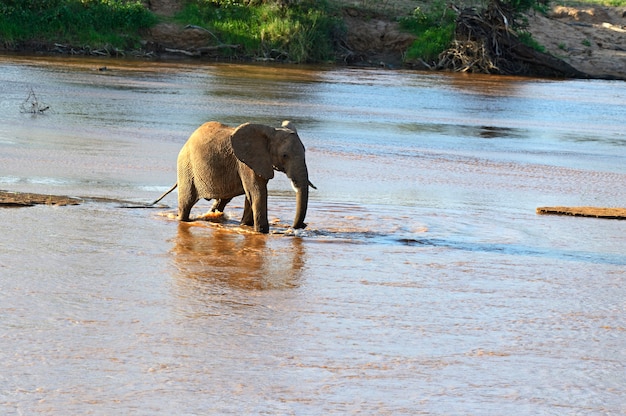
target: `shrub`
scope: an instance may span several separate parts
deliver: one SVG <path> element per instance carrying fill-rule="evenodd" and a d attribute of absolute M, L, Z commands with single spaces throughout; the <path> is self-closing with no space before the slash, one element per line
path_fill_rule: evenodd
<path fill-rule="evenodd" d="M 6 42 L 19 42 L 33 40 L 89 44 L 95 47 L 107 44 L 117 47 L 125 47 L 139 39 L 138 31 L 156 23 L 156 17 L 143 6 L 140 1 L 106 0 L 3 0 L 0 4 L 0 37 Z"/>
<path fill-rule="evenodd" d="M 524 31 L 522 31 L 518 33 L 518 38 L 521 42 L 527 46 L 528 46 L 539 52 L 546 52 L 546 50 L 544 46 L 540 44 L 537 40 L 532 37 L 531 33 Z"/>
<path fill-rule="evenodd" d="M 420 59 L 426 62 L 431 62 L 435 60 L 441 52 L 447 49 L 454 38 L 455 24 L 455 14 L 446 5 L 442 0 L 438 0 L 432 3 L 428 9 L 416 8 L 411 16 L 400 19 L 401 28 L 417 36 L 417 38 L 407 50 L 405 60 L 415 60 Z"/>
<path fill-rule="evenodd" d="M 324 1 L 302 1 L 290 7 L 284 7 L 285 1 L 251 1 L 245 2 L 234 0 L 191 0 L 176 17 L 181 23 L 198 25 L 211 30 L 222 43 L 241 44 L 245 54 L 258 57 L 282 59 L 300 63 L 305 62 L 314 62 L 332 59 L 334 54 L 334 35 L 339 25 L 339 20 L 331 15 L 328 4 Z"/>

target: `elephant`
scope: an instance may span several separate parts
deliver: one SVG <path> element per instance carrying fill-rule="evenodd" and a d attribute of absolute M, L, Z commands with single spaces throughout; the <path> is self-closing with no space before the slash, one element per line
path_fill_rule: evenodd
<path fill-rule="evenodd" d="M 204 124 L 194 131 L 180 151 L 177 161 L 177 183 L 150 205 L 154 205 L 178 187 L 178 220 L 189 221 L 191 209 L 200 199 L 215 200 L 211 210 L 223 212 L 226 205 L 233 198 L 240 195 L 245 195 L 245 203 L 241 224 L 254 227 L 255 232 L 269 233 L 267 207 L 267 182 L 274 177 L 274 170 L 284 172 L 290 180 L 296 193 L 296 213 L 292 228 L 299 229 L 307 227 L 304 222 L 307 210 L 309 191 L 309 186 L 316 188 L 309 180 L 308 171 L 305 159 L 305 149 L 292 123 L 285 120 L 279 128 L 258 124 L 246 123 L 234 128 L 215 121 L 211 121 Z"/>

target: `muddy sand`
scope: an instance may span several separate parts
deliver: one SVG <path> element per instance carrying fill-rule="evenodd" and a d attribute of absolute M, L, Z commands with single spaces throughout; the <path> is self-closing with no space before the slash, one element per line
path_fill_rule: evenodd
<path fill-rule="evenodd" d="M 537 214 L 544 215 L 563 215 L 583 217 L 587 217 L 609 219 L 613 219 L 626 220 L 626 208 L 616 208 L 594 207 L 560 207 L 540 207 L 536 209 Z"/>
<path fill-rule="evenodd" d="M 81 199 L 64 196 L 30 193 L 0 191 L 0 207 L 25 207 L 37 205 L 52 205 L 56 206 L 79 205 L 82 201 Z"/>

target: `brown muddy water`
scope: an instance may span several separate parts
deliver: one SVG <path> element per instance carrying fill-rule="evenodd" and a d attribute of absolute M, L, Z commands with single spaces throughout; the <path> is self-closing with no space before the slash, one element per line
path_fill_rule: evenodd
<path fill-rule="evenodd" d="M 216 120 L 235 125 L 248 121 L 277 125 L 284 119 L 293 120 L 306 147 L 311 180 L 319 189 L 311 192 L 307 230 L 288 230 L 296 206 L 289 182 L 281 173 L 270 184 L 271 235 L 257 235 L 237 226 L 244 201 L 236 198 L 227 209 L 227 222 L 180 224 L 168 217 L 176 208 L 175 194 L 164 200 L 171 208 L 144 210 L 123 209 L 116 203 L 88 201 L 75 207 L 43 207 L 0 209 L 0 414 L 182 414 L 258 414 L 287 415 L 348 414 L 517 414 L 626 414 L 626 221 L 535 215 L 535 207 L 549 205 L 626 206 L 626 90 L 624 82 L 507 78 L 363 69 L 8 57 L 0 58 L 0 189 L 149 202 L 174 183 L 176 154 L 190 133 L 204 121 Z M 31 88 L 50 109 L 40 116 L 19 111 Z M 199 215 L 210 206 L 205 201 L 194 210 Z"/>

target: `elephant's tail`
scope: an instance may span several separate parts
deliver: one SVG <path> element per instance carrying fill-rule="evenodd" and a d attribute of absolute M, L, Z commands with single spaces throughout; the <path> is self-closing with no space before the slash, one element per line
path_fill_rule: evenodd
<path fill-rule="evenodd" d="M 163 194 L 157 199 L 153 202 L 147 205 L 147 206 L 151 206 L 155 205 L 168 195 L 170 193 L 176 189 L 178 185 L 178 183 L 175 183 L 170 189 Z"/>

